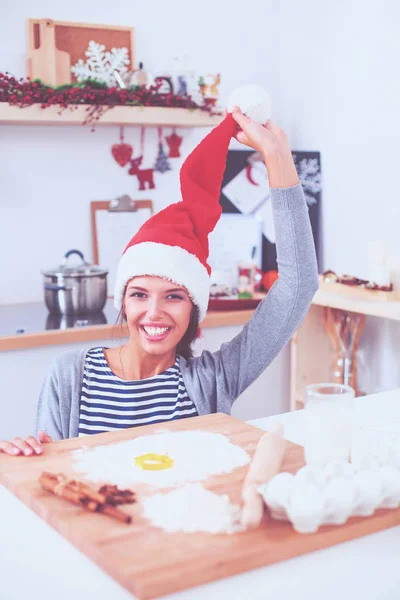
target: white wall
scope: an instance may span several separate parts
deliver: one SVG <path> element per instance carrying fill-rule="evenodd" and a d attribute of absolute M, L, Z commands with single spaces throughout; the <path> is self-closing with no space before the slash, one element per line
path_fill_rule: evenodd
<path fill-rule="evenodd" d="M 273 99 L 274 119 L 287 130 L 294 149 L 321 150 L 323 174 L 323 237 L 324 267 L 364 276 L 366 269 L 366 249 L 369 239 L 386 238 L 392 254 L 400 254 L 397 232 L 400 224 L 400 209 L 397 197 L 399 118 L 398 60 L 400 45 L 397 29 L 400 9 L 396 0 L 370 3 L 359 0 L 338 0 L 334 2 L 283 0 L 254 0 L 249 11 L 241 1 L 226 3 L 205 0 L 193 11 L 192 4 L 179 0 L 167 2 L 128 2 L 116 0 L 111 4 L 76 0 L 57 5 L 49 0 L 19 0 L 0 12 L 0 69 L 23 75 L 26 44 L 25 18 L 46 16 L 59 20 L 135 25 L 137 57 L 150 69 L 166 69 L 175 53 L 187 53 L 200 73 L 222 71 L 221 96 L 223 100 L 237 84 L 255 81 L 270 90 Z M 67 249 L 74 246 L 80 248 L 90 257 L 89 204 L 91 200 L 105 199 L 128 193 L 137 198 L 149 197 L 149 192 L 136 192 L 136 179 L 128 176 L 110 157 L 110 147 L 118 138 L 118 128 L 100 128 L 94 133 L 79 127 L 5 127 L 0 128 L 0 304 L 40 300 L 42 291 L 40 269 L 56 263 Z M 400 330 L 393 323 L 370 319 L 361 346 L 362 359 L 367 363 L 360 376 L 368 392 L 400 385 L 396 348 Z M 151 194 L 157 210 L 178 197 L 178 160 L 173 172 L 156 176 L 157 191 Z M 200 130 L 185 130 L 183 152 L 188 153 L 205 131 Z M 149 166 L 154 161 L 156 150 L 155 131 L 149 131 L 145 154 Z M 126 129 L 126 139 L 139 149 L 139 130 Z M 278 392 L 278 407 L 285 408 L 286 395 Z M 288 378 L 287 362 L 283 361 L 281 376 Z"/>
<path fill-rule="evenodd" d="M 274 54 L 280 77 L 274 98 L 275 116 L 286 129 L 295 148 L 320 150 L 322 155 L 323 189 L 322 224 L 324 268 L 366 277 L 368 240 L 385 239 L 391 255 L 400 255 L 400 204 L 398 200 L 398 180 L 400 152 L 398 142 L 400 135 L 400 84 L 397 76 L 400 51 L 400 39 L 398 32 L 400 5 L 396 0 L 384 0 L 380 2 L 364 2 L 360 0 L 337 0 L 330 2 L 307 0 L 300 3 L 288 0 L 279 3 L 276 27 L 278 32 Z M 400 373 L 398 351 L 400 329 L 399 324 L 379 319 L 369 319 L 360 346 L 360 388 L 371 392 L 400 386 Z"/>

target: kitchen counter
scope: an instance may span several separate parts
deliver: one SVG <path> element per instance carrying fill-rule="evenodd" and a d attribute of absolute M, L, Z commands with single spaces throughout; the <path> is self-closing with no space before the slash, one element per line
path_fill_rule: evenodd
<path fill-rule="evenodd" d="M 400 552 L 400 525 L 374 534 L 293 559 L 164 597 L 165 600 L 239 600 L 247 598 L 254 600 L 331 600 L 357 598 L 365 600 L 399 600 L 400 572 L 398 567 Z M 19 600 L 25 597 L 46 599 L 55 597 L 59 600 L 135 600 L 129 593 L 4 488 L 0 486 L 0 527 L 1 535 L 0 558 L 0 597 L 4 600 Z M 400 389 L 356 399 L 356 419 L 365 423 L 378 422 L 381 427 L 386 423 L 400 431 Z M 276 420 L 285 424 L 285 437 L 296 443 L 304 443 L 303 411 L 296 412 L 250 421 L 254 425 L 267 430 Z"/>
<path fill-rule="evenodd" d="M 53 316 L 49 314 L 43 302 L 0 306 L 0 351 L 5 351 L 99 340 L 110 338 L 127 336 L 127 329 L 116 324 L 118 314 L 113 305 L 113 300 L 108 298 L 103 312 L 96 315 L 71 318 Z M 364 300 L 352 295 L 328 291 L 324 288 L 317 291 L 311 305 L 322 307 L 329 307 L 352 312 L 399 321 L 400 317 L 400 301 L 385 301 L 368 298 Z M 207 315 L 201 325 L 202 328 L 219 327 L 244 324 L 250 319 L 254 311 L 250 310 L 224 311 L 208 311 Z"/>
<path fill-rule="evenodd" d="M 37 303 L 0 306 L 0 351 L 5 351 L 73 343 L 80 342 L 124 337 L 128 335 L 126 326 L 117 325 L 118 311 L 114 308 L 112 299 L 108 299 L 103 312 L 96 315 L 73 317 L 61 317 L 50 315 L 44 303 Z M 255 310 L 240 310 L 236 311 L 209 311 L 201 325 L 202 328 L 219 327 L 244 324 L 249 320 Z"/>

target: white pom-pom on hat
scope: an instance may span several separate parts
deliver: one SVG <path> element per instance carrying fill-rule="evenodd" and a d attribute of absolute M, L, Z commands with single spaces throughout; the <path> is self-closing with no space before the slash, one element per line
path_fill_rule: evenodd
<path fill-rule="evenodd" d="M 239 87 L 234 90 L 228 98 L 227 107 L 228 114 L 232 112 L 235 106 L 239 107 L 241 111 L 254 121 L 258 123 L 265 124 L 269 119 L 271 115 L 271 103 L 270 96 L 266 90 L 259 86 L 254 84 L 248 84 Z"/>

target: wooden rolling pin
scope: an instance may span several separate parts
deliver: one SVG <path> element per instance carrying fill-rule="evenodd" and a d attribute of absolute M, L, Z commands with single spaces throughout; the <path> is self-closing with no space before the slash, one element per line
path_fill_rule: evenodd
<path fill-rule="evenodd" d="M 249 528 L 254 528 L 260 525 L 263 516 L 264 508 L 264 503 L 263 499 L 257 490 L 259 486 L 266 483 L 274 476 L 279 473 L 284 452 L 285 441 L 283 437 L 283 424 L 274 424 L 273 427 L 262 436 L 259 441 L 244 482 L 242 490 L 242 497 L 244 502 L 241 515 L 241 522 L 244 527 Z"/>

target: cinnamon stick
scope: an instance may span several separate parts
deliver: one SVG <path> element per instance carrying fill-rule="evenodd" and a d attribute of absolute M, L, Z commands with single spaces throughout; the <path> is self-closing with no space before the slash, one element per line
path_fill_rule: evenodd
<path fill-rule="evenodd" d="M 108 515 L 116 519 L 126 523 L 131 523 L 132 517 L 117 507 L 107 505 L 104 496 L 96 492 L 89 487 L 76 481 L 70 480 L 65 476 L 61 474 L 57 475 L 51 473 L 43 472 L 38 480 L 44 489 L 57 495 L 73 503 L 93 512 L 100 512 Z M 93 497 L 104 499 L 103 503 L 93 499 Z"/>
<path fill-rule="evenodd" d="M 98 504 L 92 501 L 87 504 L 87 508 L 95 512 L 100 512 L 115 518 L 119 520 L 128 524 L 131 523 L 132 519 L 131 516 L 125 513 L 120 509 L 115 507 L 108 504 Z"/>
<path fill-rule="evenodd" d="M 102 494 L 94 490 L 80 481 L 71 480 L 71 484 L 74 484 L 76 491 L 98 503 L 106 503 L 106 497 Z M 46 472 L 43 472 L 42 475 L 52 479 L 56 480 L 61 483 L 63 480 L 68 481 L 68 479 L 65 475 L 59 474 L 58 475 Z"/>

